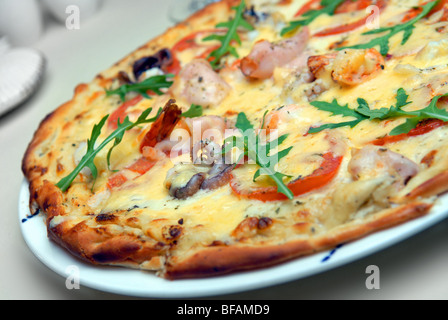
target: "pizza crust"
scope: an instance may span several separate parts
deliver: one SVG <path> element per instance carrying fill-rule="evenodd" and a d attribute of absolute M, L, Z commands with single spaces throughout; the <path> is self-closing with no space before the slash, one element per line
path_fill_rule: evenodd
<path fill-rule="evenodd" d="M 317 252 L 333 248 L 340 244 L 344 244 L 361 238 L 373 233 L 425 215 L 430 211 L 432 205 L 425 203 L 413 203 L 377 213 L 366 220 L 351 222 L 341 227 L 335 228 L 323 236 L 312 236 L 305 239 L 292 240 L 282 244 L 265 242 L 250 245 L 244 244 L 237 244 L 233 246 L 220 245 L 203 248 L 185 258 L 176 256 L 168 258 L 166 268 L 162 274 L 165 278 L 173 280 L 177 279 L 211 277 L 238 271 L 259 269 L 275 265 Z"/>

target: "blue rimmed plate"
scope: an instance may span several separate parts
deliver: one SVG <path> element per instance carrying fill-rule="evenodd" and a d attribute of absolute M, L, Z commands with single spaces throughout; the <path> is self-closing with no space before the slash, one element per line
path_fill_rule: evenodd
<path fill-rule="evenodd" d="M 260 270 L 244 272 L 212 278 L 171 281 L 159 278 L 154 273 L 117 267 L 100 267 L 87 264 L 74 257 L 47 238 L 44 217 L 40 214 L 32 216 L 28 207 L 29 199 L 28 183 L 24 181 L 20 190 L 19 205 L 19 218 L 24 239 L 31 250 L 42 263 L 61 276 L 66 278 L 73 275 L 73 270 L 77 270 L 81 286 L 85 286 L 107 292 L 135 297 L 158 298 L 188 298 L 207 297 L 259 289 L 300 279 L 326 271 L 355 261 L 393 245 L 410 237 L 434 225 L 448 217 L 448 196 L 441 197 L 437 204 L 428 215 L 408 222 L 390 229 L 380 231 L 361 239 L 328 251 L 301 258 L 276 266 Z"/>

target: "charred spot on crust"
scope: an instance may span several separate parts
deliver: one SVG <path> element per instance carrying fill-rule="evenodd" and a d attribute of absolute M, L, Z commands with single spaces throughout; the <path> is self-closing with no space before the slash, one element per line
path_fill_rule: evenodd
<path fill-rule="evenodd" d="M 170 225 L 172 226 L 167 226 L 163 227 L 162 235 L 165 240 L 169 242 L 171 242 L 175 241 L 180 238 L 181 234 L 182 236 L 183 228 L 179 225 Z"/>
<path fill-rule="evenodd" d="M 270 218 L 264 217 L 259 219 L 258 224 L 257 226 L 259 230 L 263 230 L 269 228 L 273 223 L 272 219 Z"/>
<path fill-rule="evenodd" d="M 222 246 L 226 246 L 229 245 L 225 242 L 218 240 L 213 241 L 209 246 L 212 247 Z"/>
<path fill-rule="evenodd" d="M 273 225 L 273 219 L 266 217 L 256 218 L 258 217 L 250 217 L 243 220 L 233 231 L 231 236 L 238 238 L 246 238 L 256 236 L 259 232 L 263 232 Z"/>
<path fill-rule="evenodd" d="M 93 260 L 98 263 L 108 263 L 121 261 L 129 257 L 129 255 L 137 251 L 141 248 L 138 244 L 132 243 L 128 243 L 118 248 L 105 248 L 96 253 L 91 256 Z"/>
<path fill-rule="evenodd" d="M 100 214 L 95 217 L 95 221 L 98 223 L 102 223 L 113 222 L 117 220 L 117 216 L 113 215 L 115 214 L 103 213 L 105 214 Z"/>

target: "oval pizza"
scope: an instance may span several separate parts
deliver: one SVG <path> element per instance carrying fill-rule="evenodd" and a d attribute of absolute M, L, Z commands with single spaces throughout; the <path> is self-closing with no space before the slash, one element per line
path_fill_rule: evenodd
<path fill-rule="evenodd" d="M 448 1 L 346 0 L 223 0 L 210 5 L 138 48 L 87 83 L 78 84 L 71 99 L 57 108 L 40 123 L 24 155 L 22 169 L 30 188 L 30 210 L 44 212 L 49 239 L 87 263 L 148 270 L 165 279 L 203 278 L 271 266 L 326 250 L 428 214 L 441 195 L 448 190 L 448 39 Z"/>

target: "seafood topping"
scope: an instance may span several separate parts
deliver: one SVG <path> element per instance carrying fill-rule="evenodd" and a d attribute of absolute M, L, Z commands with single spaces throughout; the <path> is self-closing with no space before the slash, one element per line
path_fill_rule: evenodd
<path fill-rule="evenodd" d="M 234 167 L 235 166 L 222 163 L 216 163 L 212 165 L 197 165 L 190 163 L 177 163 L 168 173 L 165 182 L 165 186 L 169 191 L 170 195 L 178 199 L 186 199 L 192 196 L 201 190 L 215 190 L 229 183 L 231 176 L 230 174 Z"/>
<path fill-rule="evenodd" d="M 351 175 L 357 180 L 373 178 L 383 175 L 388 175 L 400 181 L 404 185 L 419 172 L 419 166 L 411 160 L 386 148 L 372 145 L 369 145 L 359 149 L 352 151 L 352 158 L 348 166 L 348 169 Z"/>
<path fill-rule="evenodd" d="M 303 53 L 307 45 L 309 37 L 309 29 L 305 27 L 293 37 L 274 43 L 265 40 L 257 42 L 252 49 L 249 55 L 241 60 L 241 70 L 246 77 L 257 79 L 266 79 L 272 76 L 275 68 L 285 65 L 292 61 Z"/>

